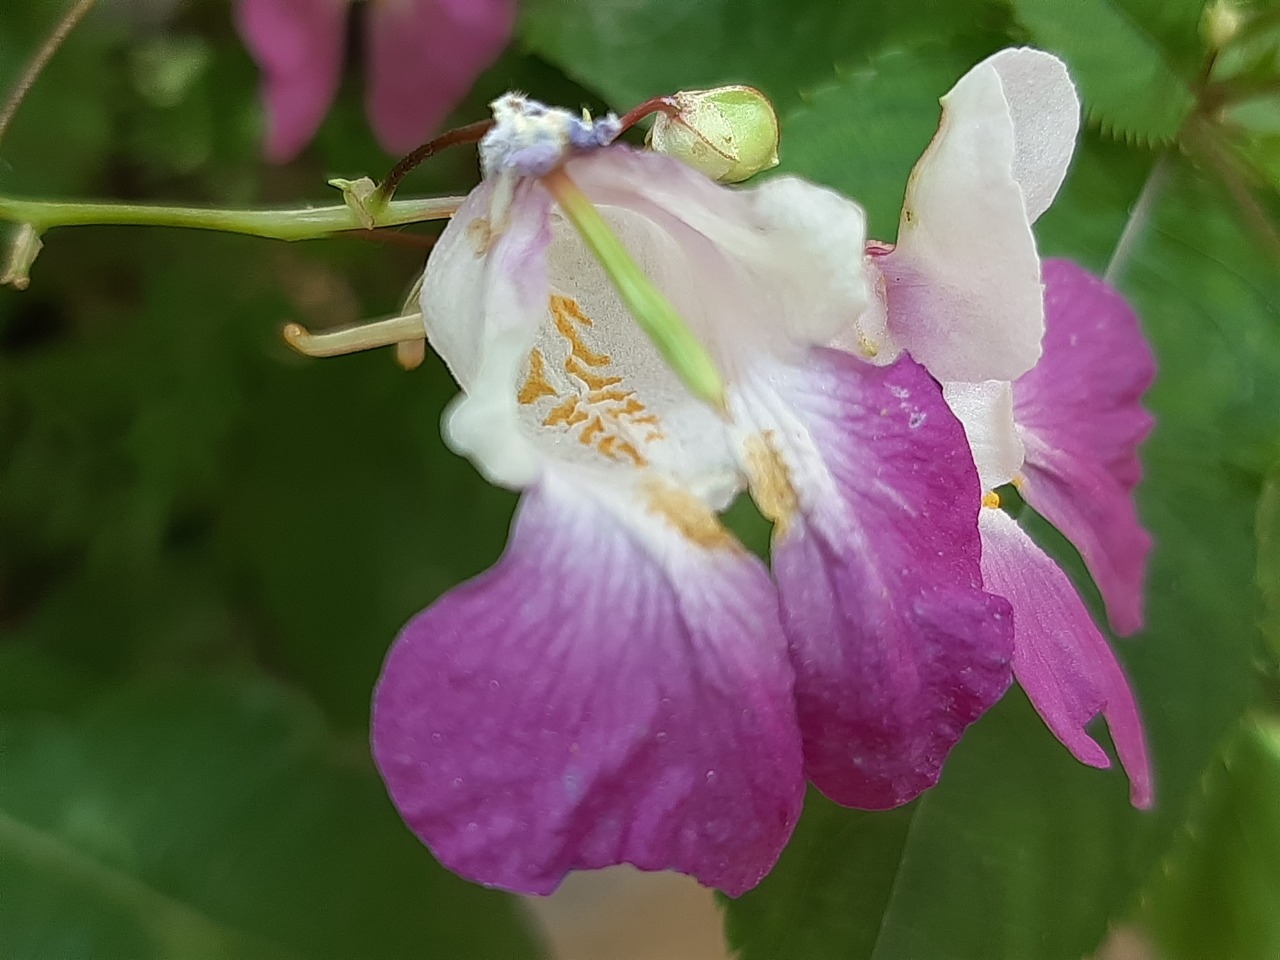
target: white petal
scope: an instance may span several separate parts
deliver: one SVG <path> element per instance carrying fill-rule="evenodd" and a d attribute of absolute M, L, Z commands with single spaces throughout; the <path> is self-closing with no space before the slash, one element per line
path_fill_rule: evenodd
<path fill-rule="evenodd" d="M 750 189 L 730 190 L 669 157 L 612 148 L 572 162 L 568 167 L 576 182 L 597 204 L 631 209 L 660 224 L 678 238 L 686 259 L 696 260 L 695 276 L 708 307 L 702 311 L 702 328 L 695 317 L 685 316 L 722 365 L 731 366 L 742 349 L 799 356 L 808 346 L 827 343 L 865 309 L 869 297 L 861 260 L 865 241 L 865 217 L 860 207 L 833 191 L 790 177 L 776 177 Z"/>
<path fill-rule="evenodd" d="M 1022 188 L 1028 217 L 1033 222 L 1050 206 L 1065 177 L 1075 147 L 1080 121 L 1080 103 L 1064 63 L 1053 55 L 1032 48 L 1004 49 L 975 68 L 992 67 L 999 76 L 1012 121 L 1014 133 L 1013 177 Z"/>
<path fill-rule="evenodd" d="M 445 413 L 444 437 L 455 451 L 470 458 L 490 482 L 514 488 L 526 487 L 538 478 L 542 464 L 519 422 L 516 393 L 519 370 L 535 340 L 544 315 L 547 296 L 545 261 L 549 201 L 539 190 L 520 189 L 505 212 L 506 227 L 495 236 L 489 220 L 493 189 L 486 183 L 472 193 L 444 231 L 428 263 L 420 297 L 428 339 L 464 390 Z"/>
<path fill-rule="evenodd" d="M 1024 460 L 1024 449 L 1014 421 L 1012 384 L 1005 381 L 985 381 L 980 383 L 947 383 L 943 385 L 944 396 L 952 411 L 964 426 L 983 490 L 988 491 L 1011 481 L 1021 468 Z"/>
<path fill-rule="evenodd" d="M 988 63 L 971 70 L 944 99 L 939 130 L 914 169 L 907 190 L 896 249 L 878 262 L 888 285 L 889 328 L 900 343 L 940 381 L 1014 380 L 1038 360 L 1044 325 L 1038 256 L 1021 190 L 1013 175 L 1016 135 L 998 72 Z"/>

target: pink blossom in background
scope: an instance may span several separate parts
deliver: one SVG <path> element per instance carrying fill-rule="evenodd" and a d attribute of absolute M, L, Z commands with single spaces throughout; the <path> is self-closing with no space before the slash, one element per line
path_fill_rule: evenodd
<path fill-rule="evenodd" d="M 390 153 L 405 153 L 424 142 L 471 87 L 478 74 L 495 60 L 508 41 L 515 16 L 515 0 L 368 0 L 365 26 L 366 112 L 379 144 Z M 314 136 L 336 95 L 344 62 L 350 0 L 239 0 L 234 11 L 237 28 L 262 72 L 263 101 L 267 117 L 266 157 L 275 162 L 286 162 L 298 154 Z"/>

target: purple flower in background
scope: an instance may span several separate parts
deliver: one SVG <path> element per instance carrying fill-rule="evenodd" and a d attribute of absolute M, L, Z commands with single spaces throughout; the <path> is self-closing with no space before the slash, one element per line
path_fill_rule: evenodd
<path fill-rule="evenodd" d="M 1038 50 L 1003 50 L 967 73 L 944 99 L 940 129 L 914 170 L 907 189 L 897 247 L 871 246 L 868 261 L 882 306 L 865 314 L 851 348 L 883 360 L 906 350 L 943 382 L 945 397 L 966 428 L 984 491 L 1013 481 L 1024 497 L 1078 547 L 1103 596 L 1116 631 L 1130 633 L 1142 625 L 1142 586 L 1150 539 L 1139 524 L 1132 494 L 1142 472 L 1135 450 L 1152 425 L 1139 400 L 1154 376 L 1154 363 L 1135 316 L 1116 292 L 1069 261 L 1040 262 L 1030 226 L 1053 200 L 1068 168 L 1078 125 L 1079 103 L 1062 62 Z M 1098 712 L 1107 718 L 1137 806 L 1150 806 L 1152 789 L 1144 738 L 1133 697 L 1118 663 L 1066 576 L 998 506 L 998 496 L 987 494 L 981 520 L 984 585 L 1012 602 L 1015 621 L 1015 675 L 1049 727 L 1080 761 L 1106 767 L 1109 759 L 1083 728 Z"/>
<path fill-rule="evenodd" d="M 471 86 L 480 71 L 492 63 L 506 45 L 514 20 L 516 0 L 368 0 L 365 22 L 366 112 L 380 144 L 391 153 L 405 153 L 425 141 Z M 239 32 L 263 73 L 263 98 L 269 124 L 265 149 L 270 160 L 282 163 L 294 157 L 314 136 L 336 95 L 344 62 L 350 0 L 238 0 L 234 13 Z"/>
<path fill-rule="evenodd" d="M 483 150 L 487 176 L 446 228 L 428 263 L 420 298 L 428 337 L 463 389 L 444 420 L 447 439 L 494 482 L 524 491 L 507 550 L 495 567 L 446 594 L 407 625 L 388 656 L 375 697 L 372 738 L 379 767 L 401 815 L 446 866 L 478 882 L 536 894 L 551 892 L 569 870 L 628 862 L 645 869 L 677 869 L 735 896 L 756 884 L 775 862 L 799 815 L 806 775 L 840 803 L 889 808 L 934 784 L 950 747 L 1011 683 L 1012 627 L 1009 604 L 982 590 L 977 521 L 981 491 L 964 433 L 935 380 L 908 356 L 882 367 L 826 346 L 869 302 L 859 264 L 865 242 L 862 210 L 829 191 L 783 176 L 740 192 L 721 187 L 672 159 L 601 143 L 612 136 L 519 98 L 505 98 Z M 695 399 L 646 338 L 541 178 L 559 162 L 705 347 L 724 379 L 723 411 Z M 774 575 L 736 542 L 715 517 L 745 485 L 775 524 Z"/>

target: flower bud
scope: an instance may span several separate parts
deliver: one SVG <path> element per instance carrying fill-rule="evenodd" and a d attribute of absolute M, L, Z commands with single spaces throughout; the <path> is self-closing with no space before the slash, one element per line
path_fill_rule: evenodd
<path fill-rule="evenodd" d="M 667 100 L 674 112 L 658 114 L 647 138 L 648 145 L 655 151 L 675 157 L 697 170 L 721 182 L 739 182 L 778 164 L 779 132 L 777 117 L 769 100 L 759 91 L 751 87 L 738 85 L 675 94 Z"/>
<path fill-rule="evenodd" d="M 1203 38 L 1211 50 L 1218 51 L 1223 49 L 1234 40 L 1244 22 L 1245 17 L 1237 4 L 1231 0 L 1218 0 L 1205 9 L 1200 25 Z"/>

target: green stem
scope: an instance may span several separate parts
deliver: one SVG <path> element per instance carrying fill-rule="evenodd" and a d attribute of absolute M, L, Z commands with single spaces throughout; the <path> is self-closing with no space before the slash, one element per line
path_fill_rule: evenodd
<path fill-rule="evenodd" d="M 724 387 L 718 371 L 706 350 L 689 329 L 674 307 L 644 273 L 594 206 L 561 168 L 543 176 L 542 181 L 608 276 L 623 303 L 669 365 L 693 394 L 718 409 L 724 409 Z"/>
<path fill-rule="evenodd" d="M 339 232 L 366 229 L 352 209 L 345 205 L 273 210 L 235 210 L 120 203 L 34 201 L 0 196 L 0 220 L 31 225 L 38 233 L 60 226 L 85 225 L 119 225 L 162 226 L 212 230 L 289 241 L 323 238 Z M 463 202 L 457 196 L 392 201 L 375 216 L 374 228 L 449 218 Z"/>

